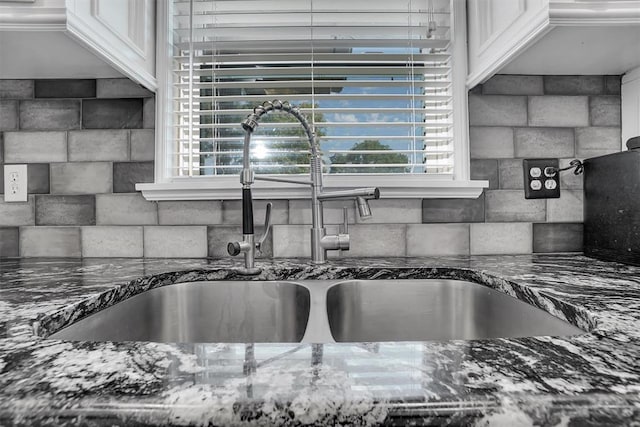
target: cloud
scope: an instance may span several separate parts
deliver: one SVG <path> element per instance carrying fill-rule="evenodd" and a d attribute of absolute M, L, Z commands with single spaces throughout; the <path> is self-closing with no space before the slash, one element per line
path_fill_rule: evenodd
<path fill-rule="evenodd" d="M 355 114 L 337 113 L 333 115 L 333 121 L 338 122 L 349 122 L 356 123 L 358 122 L 358 118 Z"/>

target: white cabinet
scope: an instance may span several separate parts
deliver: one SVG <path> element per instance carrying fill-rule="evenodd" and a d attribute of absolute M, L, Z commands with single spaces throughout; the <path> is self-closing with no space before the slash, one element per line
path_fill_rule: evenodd
<path fill-rule="evenodd" d="M 622 101 L 622 125 L 621 134 L 623 143 L 626 144 L 627 140 L 633 137 L 640 136 L 640 68 L 637 68 L 623 75 L 621 93 Z"/>
<path fill-rule="evenodd" d="M 155 0 L 35 0 L 31 3 L 0 3 L 0 78 L 86 78 L 127 76 L 154 91 L 157 87 L 155 72 Z"/>
<path fill-rule="evenodd" d="M 467 5 L 468 33 L 468 85 L 472 87 L 488 78 L 510 61 L 514 56 L 546 31 L 547 11 L 546 13 L 547 0 L 468 0 Z"/>
<path fill-rule="evenodd" d="M 467 0 L 468 11 L 469 69 L 467 83 L 470 88 L 484 81 L 496 73 L 515 74 L 622 74 L 640 65 L 640 1 L 626 0 Z"/>
<path fill-rule="evenodd" d="M 147 87 L 155 89 L 155 0 L 67 0 L 67 26 L 70 34 L 99 54 L 107 61 L 130 77 Z"/>

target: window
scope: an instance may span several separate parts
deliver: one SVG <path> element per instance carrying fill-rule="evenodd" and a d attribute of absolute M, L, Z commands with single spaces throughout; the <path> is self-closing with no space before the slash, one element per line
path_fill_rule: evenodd
<path fill-rule="evenodd" d="M 230 187 L 238 187 L 244 133 L 240 124 L 256 105 L 277 99 L 299 106 L 314 125 L 323 156 L 326 187 L 343 187 L 378 184 L 389 187 L 386 196 L 401 197 L 441 195 L 457 189 L 456 197 L 478 196 L 483 182 L 469 182 L 466 128 L 465 49 L 455 54 L 453 35 L 460 33 L 464 48 L 464 29 L 453 32 L 454 14 L 464 15 L 463 0 L 240 0 L 174 0 L 161 7 L 161 22 L 167 26 L 166 40 L 159 39 L 167 62 L 158 72 L 167 79 L 161 83 L 156 185 L 138 185 L 146 196 L 159 188 L 193 188 L 190 198 L 233 197 Z M 307 140 L 299 123 L 284 113 L 271 113 L 263 117 L 252 139 L 252 164 L 257 174 L 308 174 Z M 254 193 L 272 197 L 308 197 L 308 190 L 259 182 Z M 459 71 L 452 65 L 462 62 Z M 149 198 L 161 199 L 158 192 Z"/>

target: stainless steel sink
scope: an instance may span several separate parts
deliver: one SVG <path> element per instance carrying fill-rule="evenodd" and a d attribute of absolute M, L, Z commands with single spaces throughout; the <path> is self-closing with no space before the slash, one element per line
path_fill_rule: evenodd
<path fill-rule="evenodd" d="M 365 281 L 356 280 L 339 283 L 330 288 L 327 295 L 327 313 L 332 335 L 337 342 L 413 341 L 537 336 L 546 335 L 570 335 L 583 334 L 582 330 L 535 307 L 500 292 L 478 284 L 453 280 L 385 280 Z"/>
<path fill-rule="evenodd" d="M 303 338 L 309 316 L 310 294 L 306 288 L 295 283 L 282 281 L 264 282 L 215 282 L 211 281 L 176 284 L 153 289 L 139 294 L 83 319 L 51 335 L 50 338 L 73 340 L 106 341 L 204 342 L 300 342 Z"/>
<path fill-rule="evenodd" d="M 278 342 L 328 343 L 335 342 L 415 341 L 581 334 L 585 332 L 543 311 L 488 287 L 468 282 L 436 279 L 404 280 L 314 280 L 294 282 L 284 281 L 214 281 L 185 283 L 166 286 L 144 292 L 87 317 L 51 335 L 55 339 L 99 341 L 212 342 L 247 343 Z"/>

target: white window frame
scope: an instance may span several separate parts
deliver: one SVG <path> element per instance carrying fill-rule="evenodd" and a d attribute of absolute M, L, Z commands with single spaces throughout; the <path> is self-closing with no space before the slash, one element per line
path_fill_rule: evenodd
<path fill-rule="evenodd" d="M 323 176 L 324 187 L 329 190 L 376 186 L 380 189 L 381 198 L 477 198 L 488 185 L 488 180 L 470 180 L 468 109 L 468 94 L 466 85 L 467 67 L 466 0 L 451 0 L 452 24 L 452 60 L 454 159 L 454 178 L 409 174 L 383 174 L 339 175 L 327 174 Z M 171 81 L 167 77 L 171 62 L 166 47 L 168 43 L 168 30 L 171 21 L 166 0 L 157 3 L 157 68 L 158 89 L 156 96 L 155 183 L 136 183 L 136 188 L 148 200 L 154 201 L 173 200 L 232 200 L 241 198 L 241 185 L 238 176 L 173 177 L 170 173 L 169 143 L 171 144 L 170 102 L 166 95 L 171 93 Z M 310 190 L 305 186 L 292 184 L 258 181 L 252 185 L 254 199 L 310 199 Z"/>

